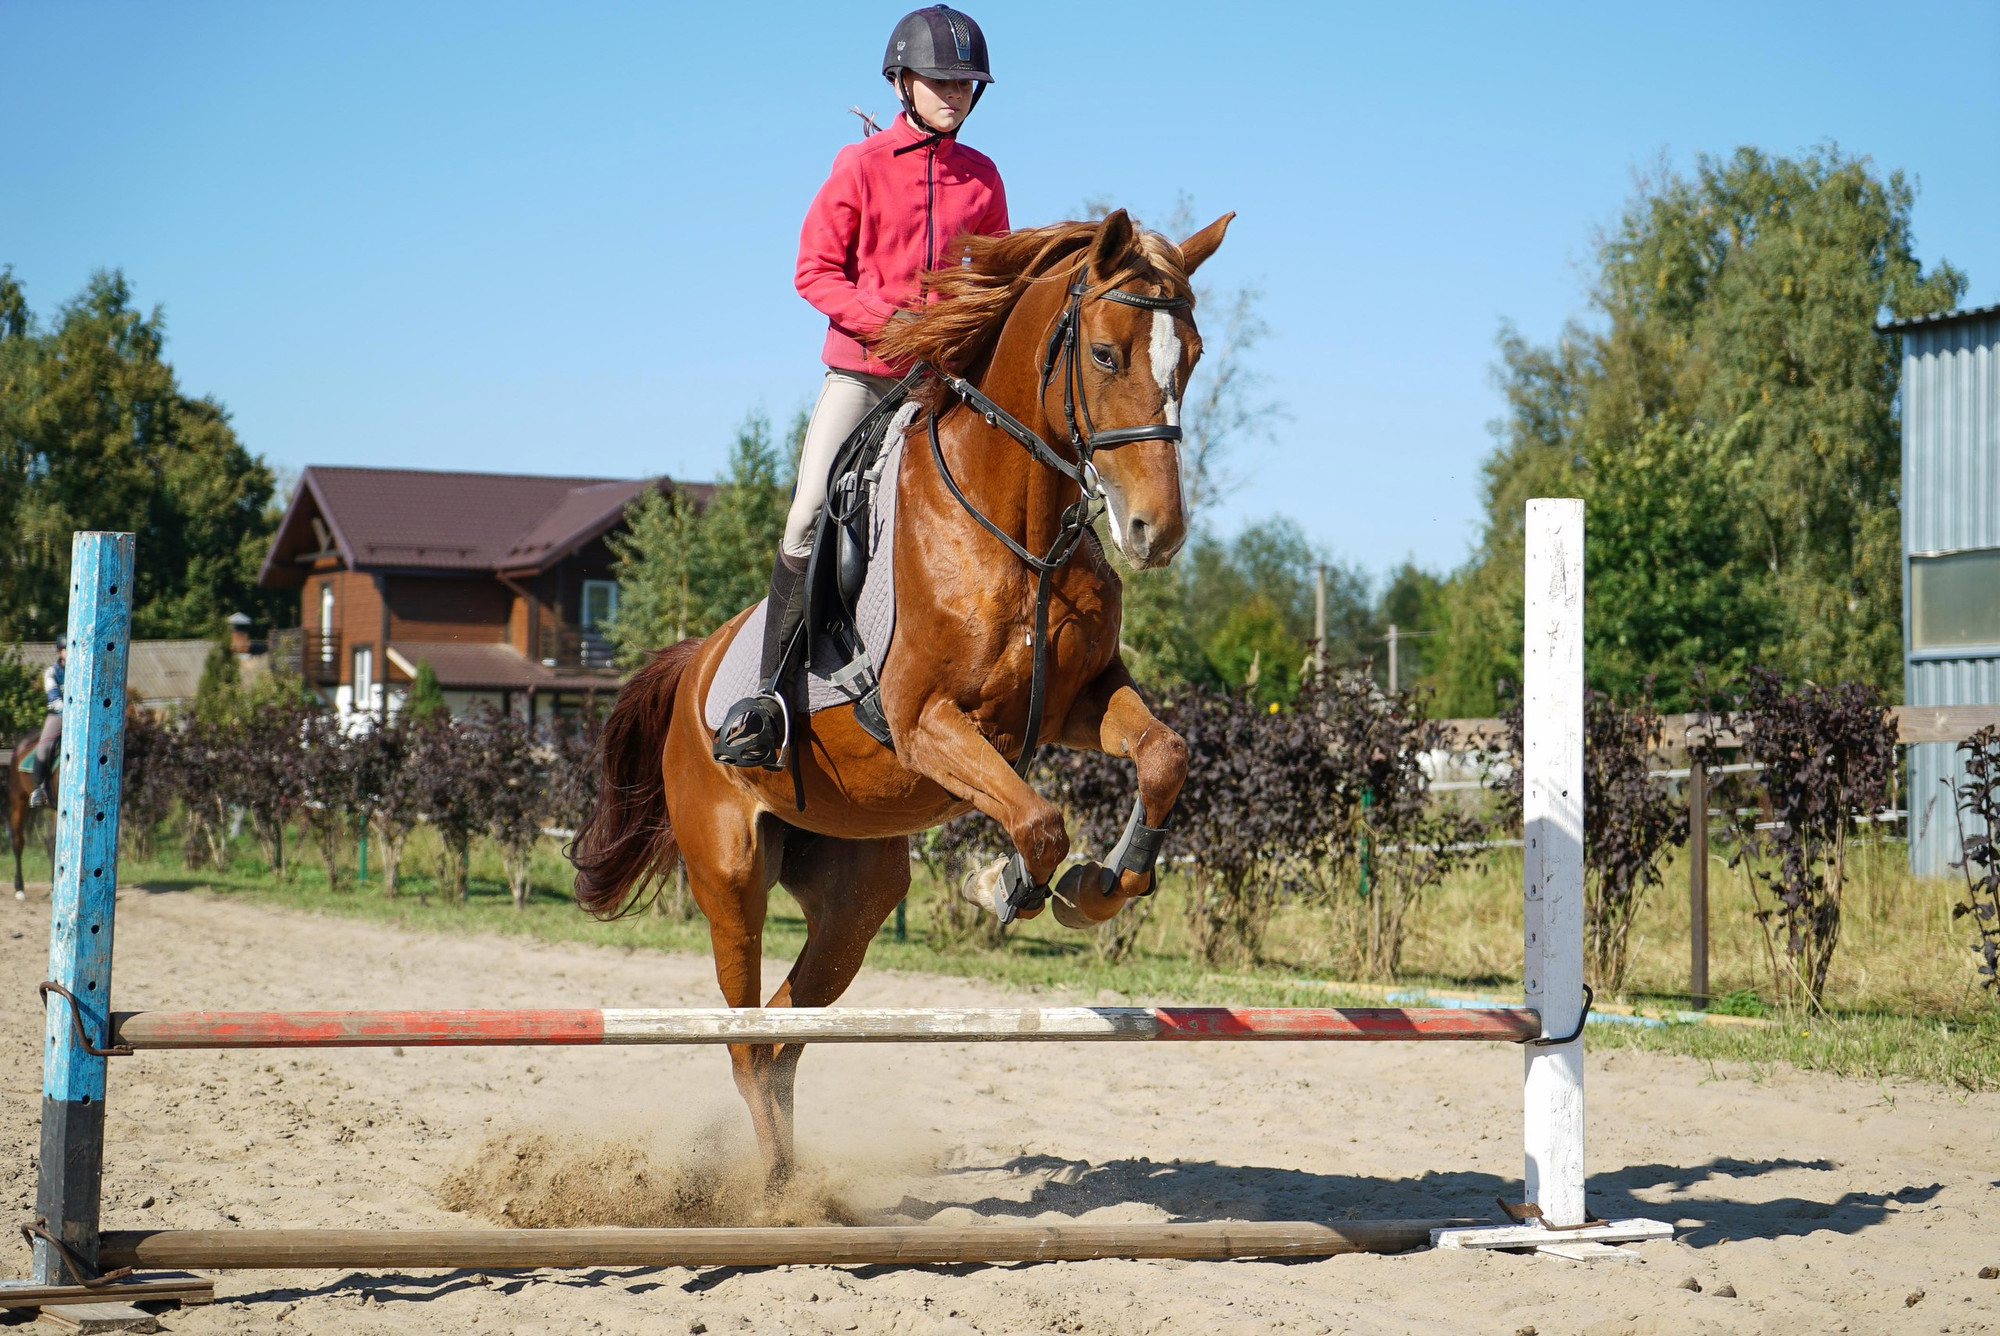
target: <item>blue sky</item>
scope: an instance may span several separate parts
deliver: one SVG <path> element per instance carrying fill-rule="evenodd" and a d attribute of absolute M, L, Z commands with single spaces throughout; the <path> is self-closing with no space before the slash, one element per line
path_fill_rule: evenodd
<path fill-rule="evenodd" d="M 834 152 L 858 132 L 847 106 L 892 109 L 878 60 L 897 5 L 33 4 L 0 0 L 0 253 L 46 314 L 102 266 L 123 268 L 144 305 L 162 304 L 183 387 L 224 401 L 247 445 L 286 469 L 310 462 L 710 478 L 747 409 L 786 419 L 816 391 L 822 322 L 790 287 L 798 223 Z M 1493 337 L 1504 319 L 1545 340 L 1582 306 L 1594 230 L 1616 215 L 1638 172 L 1747 144 L 1787 153 L 1827 140 L 1916 178 L 1919 255 L 1967 270 L 1972 304 L 2000 300 L 2000 6 L 1938 4 L 1900 14 L 1877 5 L 1221 6 L 1161 0 L 1146 7 L 980 3 L 1000 80 L 965 132 L 1003 168 L 1017 225 L 1053 221 L 1100 197 L 1161 221 L 1184 192 L 1200 215 L 1240 214 L 1207 279 L 1221 287 L 1261 283 L 1273 336 L 1257 360 L 1286 416 L 1236 463 L 1246 481 L 1213 516 L 1221 529 L 1282 512 L 1340 557 L 1378 571 L 1408 555 L 1439 569 L 1462 561 L 1477 526 L 1479 465 L 1491 447 Z"/>

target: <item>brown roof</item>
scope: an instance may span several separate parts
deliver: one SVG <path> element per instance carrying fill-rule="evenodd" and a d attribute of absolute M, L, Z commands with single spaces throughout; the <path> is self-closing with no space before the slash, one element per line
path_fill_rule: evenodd
<path fill-rule="evenodd" d="M 307 468 L 281 522 L 259 576 L 261 585 L 296 586 L 305 574 L 299 559 L 323 551 L 337 554 L 351 570 L 534 571 L 564 557 L 616 525 L 626 505 L 653 481 L 549 476 L 314 466 Z M 704 501 L 710 489 L 699 485 L 681 485 Z M 317 518 L 326 528 L 324 543 L 313 522 Z"/>
<path fill-rule="evenodd" d="M 538 569 L 570 553 L 609 530 L 621 519 L 626 507 L 652 484 L 649 480 L 610 482 L 568 490 L 532 528 L 516 539 L 502 559 L 505 570 Z"/>
<path fill-rule="evenodd" d="M 560 672 L 524 656 L 509 645 L 489 642 L 415 642 L 398 640 L 389 645 L 391 661 L 400 673 L 413 674 L 420 663 L 428 662 L 442 687 L 453 689 L 520 690 L 615 690 L 619 675 L 615 672 Z"/>

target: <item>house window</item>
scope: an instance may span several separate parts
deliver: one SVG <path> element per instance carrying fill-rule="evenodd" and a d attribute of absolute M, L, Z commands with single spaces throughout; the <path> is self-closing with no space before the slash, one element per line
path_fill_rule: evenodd
<path fill-rule="evenodd" d="M 2000 549 L 1987 549 L 1932 556 L 1913 556 L 1910 560 L 1911 649 L 1916 650 L 2000 645 Z"/>
<path fill-rule="evenodd" d="M 591 632 L 603 632 L 615 617 L 618 603 L 618 586 L 614 580 L 586 580 L 582 582 L 581 623 L 583 630 Z"/>
<path fill-rule="evenodd" d="M 373 678 L 372 647 L 364 646 L 354 649 L 352 656 L 352 678 L 355 709 L 367 709 L 372 701 Z"/>
<path fill-rule="evenodd" d="M 336 643 L 334 635 L 335 594 L 331 580 L 320 584 L 319 611 L 320 657 L 322 664 L 332 665 Z"/>

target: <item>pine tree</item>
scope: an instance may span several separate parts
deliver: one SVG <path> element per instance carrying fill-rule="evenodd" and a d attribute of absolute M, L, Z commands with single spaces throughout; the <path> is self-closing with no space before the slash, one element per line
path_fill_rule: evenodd
<path fill-rule="evenodd" d="M 415 676 L 404 703 L 403 712 L 412 724 L 424 724 L 435 718 L 448 716 L 449 707 L 438 679 L 427 659 L 420 659 Z"/>
<path fill-rule="evenodd" d="M 211 643 L 198 682 L 194 709 L 196 718 L 206 723 L 219 723 L 238 717 L 242 707 L 241 677 L 238 663 L 229 643 L 221 638 Z"/>
<path fill-rule="evenodd" d="M 789 500 L 780 482 L 780 462 L 768 419 L 759 412 L 748 416 L 732 448 L 728 474 L 704 508 L 697 508 L 684 494 L 670 490 L 649 491 L 627 511 L 627 532 L 612 537 L 620 586 L 619 613 L 610 631 L 622 661 L 635 664 L 645 654 L 689 636 L 704 636 L 763 597 L 783 530 Z"/>

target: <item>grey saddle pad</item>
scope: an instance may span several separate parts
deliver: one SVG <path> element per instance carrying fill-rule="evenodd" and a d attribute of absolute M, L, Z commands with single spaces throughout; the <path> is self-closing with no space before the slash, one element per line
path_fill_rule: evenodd
<path fill-rule="evenodd" d="M 856 611 L 856 627 L 879 676 L 885 664 L 894 629 L 895 616 L 893 543 L 897 498 L 897 481 L 908 427 L 918 408 L 907 403 L 891 421 L 885 445 L 870 479 L 869 540 L 870 561 Z M 758 690 L 762 685 L 758 678 L 766 603 L 761 601 L 737 630 L 710 685 L 704 704 L 704 719 L 710 731 L 719 727 L 733 702 Z M 844 654 L 824 636 L 813 639 L 809 666 L 808 695 L 811 713 L 853 703 L 855 697 L 830 678 L 846 664 Z"/>

